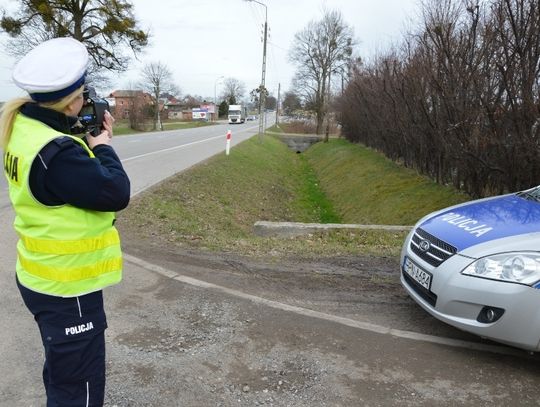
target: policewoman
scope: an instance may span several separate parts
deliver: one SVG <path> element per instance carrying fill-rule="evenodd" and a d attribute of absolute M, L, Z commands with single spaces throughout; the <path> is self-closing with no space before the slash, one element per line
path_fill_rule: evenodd
<path fill-rule="evenodd" d="M 14 226 L 19 238 L 17 246 L 16 282 L 24 302 L 37 321 L 45 353 L 43 377 L 48 406 L 103 406 L 105 375 L 105 350 L 104 331 L 107 326 L 103 303 L 102 288 L 121 282 L 122 258 L 119 235 L 114 226 L 115 212 L 128 206 L 131 184 L 111 144 L 113 117 L 106 113 L 102 132 L 96 136 L 72 136 L 73 129 L 78 123 L 77 116 L 83 105 L 83 91 L 89 56 L 85 46 L 72 38 L 56 38 L 38 45 L 16 64 L 12 76 L 15 84 L 27 92 L 29 97 L 11 100 L 4 105 L 0 119 L 0 139 L 4 152 L 4 171 L 9 187 L 9 195 L 16 214 Z"/>

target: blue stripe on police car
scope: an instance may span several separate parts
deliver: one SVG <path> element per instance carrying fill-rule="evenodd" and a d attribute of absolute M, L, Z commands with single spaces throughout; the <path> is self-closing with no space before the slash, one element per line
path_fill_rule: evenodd
<path fill-rule="evenodd" d="M 538 202 L 528 200 L 515 195 L 507 195 L 498 198 L 473 202 L 452 208 L 424 221 L 420 226 L 425 231 L 435 236 L 443 236 L 446 242 L 456 247 L 459 251 L 483 242 L 516 235 L 536 232 L 540 232 L 540 206 Z"/>

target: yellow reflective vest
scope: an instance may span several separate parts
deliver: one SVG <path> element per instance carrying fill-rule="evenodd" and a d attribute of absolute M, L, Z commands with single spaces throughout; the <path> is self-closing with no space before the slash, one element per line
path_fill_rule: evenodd
<path fill-rule="evenodd" d="M 67 136 L 34 119 L 18 114 L 15 120 L 10 140 L 4 151 L 4 171 L 9 187 L 9 195 L 16 213 L 14 226 L 19 238 L 17 245 L 17 262 L 16 271 L 19 282 L 24 286 L 34 291 L 55 296 L 72 297 L 96 291 L 119 282 L 122 276 L 122 258 L 119 235 L 113 224 L 115 216 L 113 212 L 103 212 L 78 208 L 68 204 L 57 206 L 46 206 L 36 200 L 29 189 L 29 176 L 32 164 L 41 149 L 55 138 Z M 85 149 L 90 157 L 96 157 L 83 141 L 76 137 L 68 136 Z M 65 176 L 76 176 L 70 173 Z"/>

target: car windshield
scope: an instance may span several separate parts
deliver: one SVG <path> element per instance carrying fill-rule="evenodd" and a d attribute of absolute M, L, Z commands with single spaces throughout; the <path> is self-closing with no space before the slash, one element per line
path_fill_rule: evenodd
<path fill-rule="evenodd" d="M 540 202 L 540 186 L 539 186 L 530 190 L 524 191 L 517 193 L 517 195 L 526 199 L 533 200 L 539 202 Z"/>
<path fill-rule="evenodd" d="M 229 114 L 232 115 L 239 115 L 240 113 L 240 111 L 238 110 L 233 110 L 229 111 Z"/>

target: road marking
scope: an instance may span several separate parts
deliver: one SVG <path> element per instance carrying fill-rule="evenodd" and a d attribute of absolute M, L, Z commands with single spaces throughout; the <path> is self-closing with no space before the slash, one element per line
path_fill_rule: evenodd
<path fill-rule="evenodd" d="M 147 153 L 123 159 L 120 161 L 123 163 L 136 159 L 148 156 L 165 152 L 172 151 L 187 147 L 188 146 L 198 144 L 205 142 L 214 140 L 220 138 L 224 138 L 224 136 L 223 135 L 219 135 L 214 137 L 189 143 L 161 150 L 154 151 Z"/>
<path fill-rule="evenodd" d="M 255 303 L 277 309 L 324 320 L 367 331 L 402 338 L 467 349 L 521 357 L 528 355 L 526 351 L 508 347 L 478 343 L 455 339 L 442 337 L 395 329 L 374 324 L 337 316 L 300 307 L 278 302 L 207 282 L 179 274 L 177 272 L 152 264 L 134 256 L 124 253 L 125 260 L 150 271 L 155 272 L 161 275 L 193 286 L 215 290 L 240 298 L 249 300 Z"/>
<path fill-rule="evenodd" d="M 189 146 L 206 142 L 221 138 L 225 139 L 225 135 L 220 135 L 209 138 L 202 140 L 196 141 L 181 145 L 172 147 L 166 149 L 154 151 L 147 153 L 127 158 L 121 160 L 122 163 L 152 155 L 176 150 L 184 148 Z M 241 129 L 238 133 L 244 133 L 252 129 L 250 128 L 246 129 Z"/>

